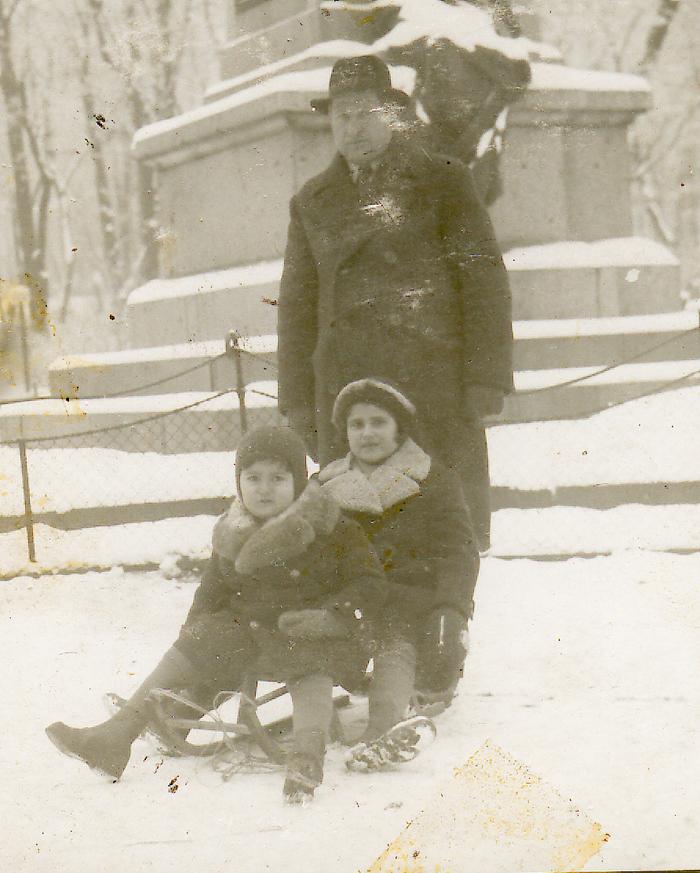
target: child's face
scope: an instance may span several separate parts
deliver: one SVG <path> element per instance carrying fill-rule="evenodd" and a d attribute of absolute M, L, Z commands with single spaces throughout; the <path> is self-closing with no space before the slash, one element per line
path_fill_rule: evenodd
<path fill-rule="evenodd" d="M 265 520 L 278 515 L 291 505 L 294 500 L 294 480 L 291 472 L 282 462 L 275 460 L 261 460 L 242 470 L 240 477 L 240 494 L 241 500 L 247 510 L 258 519 Z"/>
<path fill-rule="evenodd" d="M 398 427 L 394 418 L 382 408 L 368 403 L 357 403 L 351 407 L 347 420 L 347 436 L 350 450 L 353 456 L 361 462 L 370 465 L 379 465 L 398 449 Z"/>

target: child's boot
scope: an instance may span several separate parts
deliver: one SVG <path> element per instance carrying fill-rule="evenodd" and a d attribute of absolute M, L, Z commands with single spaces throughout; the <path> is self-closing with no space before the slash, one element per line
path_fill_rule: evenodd
<path fill-rule="evenodd" d="M 287 762 L 287 770 L 283 793 L 286 803 L 305 803 L 312 799 L 316 787 L 322 782 L 326 740 L 329 733 L 333 710 L 332 694 L 333 684 L 330 677 L 322 675 L 309 675 L 288 683 L 293 705 L 293 746 Z"/>
<path fill-rule="evenodd" d="M 85 762 L 92 768 L 118 781 L 128 763 L 132 744 L 149 720 L 148 697 L 153 688 L 182 688 L 197 678 L 197 672 L 189 660 L 175 648 L 171 648 L 154 670 L 119 711 L 108 720 L 94 727 L 82 728 L 72 728 L 59 721 L 46 728 L 47 735 L 53 744 L 63 753 Z"/>
<path fill-rule="evenodd" d="M 283 788 L 283 793 L 286 803 L 301 804 L 312 800 L 316 787 L 323 781 L 323 764 L 325 753 L 325 734 L 323 730 L 309 729 L 295 733 L 293 747 L 287 761 L 287 768 L 285 782 Z"/>
<path fill-rule="evenodd" d="M 369 717 L 367 728 L 360 741 L 369 742 L 383 735 L 395 725 L 404 719 L 413 692 L 416 667 L 416 654 L 414 646 L 409 641 L 396 641 L 374 657 L 374 667 L 368 693 Z"/>

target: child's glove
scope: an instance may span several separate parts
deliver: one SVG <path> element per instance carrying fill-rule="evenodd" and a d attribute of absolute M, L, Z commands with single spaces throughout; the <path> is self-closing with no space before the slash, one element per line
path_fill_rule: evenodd
<path fill-rule="evenodd" d="M 467 621 L 461 613 L 448 607 L 433 610 L 426 619 L 418 660 L 419 668 L 418 687 L 423 691 L 442 691 L 455 685 L 461 677 L 462 668 L 468 648 Z"/>
<path fill-rule="evenodd" d="M 287 611 L 278 618 L 278 629 L 293 639 L 317 639 L 346 637 L 349 633 L 346 624 L 327 609 L 305 609 L 307 610 Z"/>

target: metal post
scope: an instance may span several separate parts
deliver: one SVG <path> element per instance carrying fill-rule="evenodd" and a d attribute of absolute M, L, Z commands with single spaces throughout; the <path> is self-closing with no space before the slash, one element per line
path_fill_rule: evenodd
<path fill-rule="evenodd" d="M 27 536 L 28 554 L 30 562 L 36 562 L 33 520 L 33 514 L 31 504 L 31 499 L 27 457 L 25 440 L 21 438 L 18 442 L 22 475 L 25 516 L 25 524 Z"/>
<path fill-rule="evenodd" d="M 241 353 L 240 342 L 241 336 L 234 330 L 230 330 L 226 336 L 225 345 L 227 354 L 233 358 L 234 362 L 236 378 L 236 391 L 239 402 L 239 410 L 241 430 L 244 434 L 247 430 L 247 414 L 245 398 L 245 381 L 244 377 Z"/>
<path fill-rule="evenodd" d="M 28 394 L 31 389 L 31 370 L 29 356 L 26 315 L 24 303 L 20 301 L 19 306 L 20 338 L 25 388 Z"/>

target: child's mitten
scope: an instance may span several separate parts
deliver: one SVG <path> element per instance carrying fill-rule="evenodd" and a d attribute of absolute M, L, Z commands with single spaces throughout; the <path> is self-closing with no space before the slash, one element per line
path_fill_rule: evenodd
<path fill-rule="evenodd" d="M 432 611 L 426 620 L 423 638 L 419 654 L 419 671 L 422 679 L 421 686 L 425 686 L 425 690 L 442 691 L 456 684 L 460 677 L 468 646 L 467 621 L 461 613 L 453 609 L 447 607 Z"/>
<path fill-rule="evenodd" d="M 278 628 L 292 639 L 314 639 L 347 637 L 349 632 L 346 624 L 327 609 L 305 609 L 307 610 L 289 611 L 282 614 L 278 620 Z"/>

